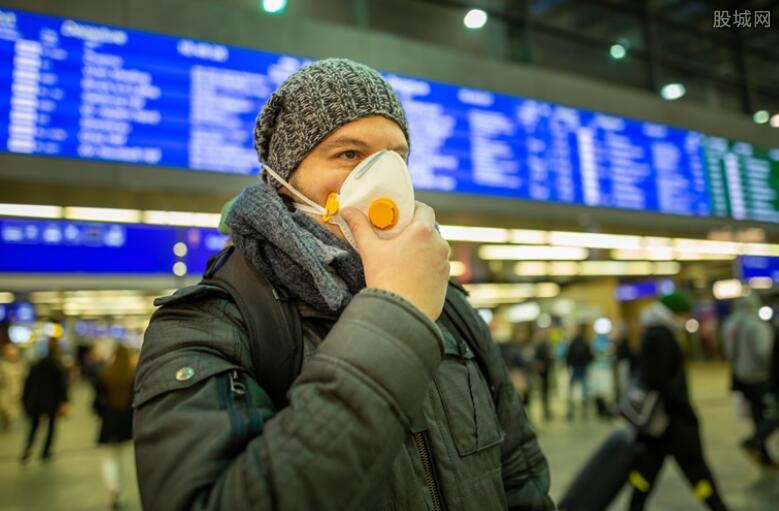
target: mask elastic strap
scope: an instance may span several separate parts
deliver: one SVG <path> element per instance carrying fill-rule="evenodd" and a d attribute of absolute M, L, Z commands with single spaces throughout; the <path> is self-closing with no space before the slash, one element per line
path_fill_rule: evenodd
<path fill-rule="evenodd" d="M 299 199 L 312 208 L 313 208 L 313 211 L 307 211 L 312 213 L 321 215 L 326 213 L 326 209 L 310 199 L 297 190 L 281 177 L 266 164 L 262 165 L 266 171 L 270 173 L 273 178 L 280 182 Z M 305 210 L 299 207 L 299 209 Z"/>

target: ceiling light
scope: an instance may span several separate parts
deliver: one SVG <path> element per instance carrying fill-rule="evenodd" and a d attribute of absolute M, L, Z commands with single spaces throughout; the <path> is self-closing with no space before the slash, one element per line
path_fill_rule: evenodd
<path fill-rule="evenodd" d="M 685 323 L 685 328 L 688 333 L 695 333 L 698 331 L 699 327 L 699 323 L 696 319 L 692 318 Z"/>
<path fill-rule="evenodd" d="M 626 48 L 622 44 L 616 43 L 611 46 L 609 52 L 612 59 L 619 60 L 623 59 L 626 55 Z"/>
<path fill-rule="evenodd" d="M 450 277 L 459 277 L 465 274 L 467 268 L 464 262 L 460 261 L 450 261 Z"/>
<path fill-rule="evenodd" d="M 779 113 L 776 113 L 770 117 L 769 123 L 771 127 L 775 128 L 779 128 Z"/>
<path fill-rule="evenodd" d="M 753 121 L 757 124 L 764 124 L 769 121 L 770 115 L 767 110 L 758 110 L 753 115 Z"/>
<path fill-rule="evenodd" d="M 215 228 L 219 225 L 220 214 L 203 213 L 168 211 L 159 211 L 151 210 L 143 212 L 143 222 L 149 224 L 162 225 L 209 227 Z"/>
<path fill-rule="evenodd" d="M 457 226 L 452 225 L 440 225 L 439 230 L 442 237 L 449 241 L 460 241 L 486 243 L 506 243 L 509 239 L 509 234 L 507 229 L 483 227 Z"/>
<path fill-rule="evenodd" d="M 599 335 L 608 335 L 612 330 L 613 326 L 611 320 L 605 317 L 600 317 L 594 321 L 593 328 L 595 333 Z"/>
<path fill-rule="evenodd" d="M 9 292 L 0 292 L 0 304 L 4 304 L 11 303 L 15 301 L 15 296 L 13 293 Z"/>
<path fill-rule="evenodd" d="M 480 9 L 470 9 L 464 17 L 463 22 L 466 28 L 474 30 L 482 28 L 487 22 L 488 16 L 486 12 Z"/>
<path fill-rule="evenodd" d="M 681 271 L 681 267 L 680 263 L 673 261 L 663 262 L 654 263 L 654 268 L 653 275 L 676 275 Z"/>
<path fill-rule="evenodd" d="M 270 14 L 278 14 L 282 13 L 285 9 L 287 5 L 287 0 L 262 0 L 261 4 L 264 11 Z"/>
<path fill-rule="evenodd" d="M 627 249 L 631 248 L 636 249 L 642 247 L 643 241 L 640 236 L 617 235 L 596 233 L 561 232 L 553 231 L 549 233 L 549 244 L 593 248 L 602 248 Z"/>
<path fill-rule="evenodd" d="M 758 316 L 764 321 L 769 321 L 772 319 L 774 312 L 773 314 L 773 309 L 769 306 L 764 306 L 760 308 L 758 312 Z"/>
<path fill-rule="evenodd" d="M 12 204 L 0 203 L 0 216 L 28 217 L 33 218 L 62 218 L 62 208 L 58 206 L 42 205 Z"/>
<path fill-rule="evenodd" d="M 531 261 L 527 262 L 517 262 L 514 268 L 515 273 L 519 276 L 544 276 L 548 275 L 548 266 L 546 262 L 540 261 Z"/>
<path fill-rule="evenodd" d="M 549 272 L 550 276 L 556 277 L 567 276 L 574 276 L 578 275 L 580 268 L 578 262 L 572 262 L 563 261 L 559 262 L 553 262 L 549 263 Z"/>
<path fill-rule="evenodd" d="M 773 281 L 771 277 L 753 277 L 748 280 L 748 285 L 753 289 L 771 289 L 773 286 Z"/>
<path fill-rule="evenodd" d="M 587 249 L 579 247 L 559 247 L 524 245 L 485 245 L 479 248 L 479 256 L 485 260 L 529 260 L 533 261 L 546 260 L 584 260 L 590 255 Z"/>
<path fill-rule="evenodd" d="M 714 282 L 712 290 L 715 298 L 719 300 L 725 300 L 739 297 L 743 295 L 743 287 L 741 282 L 737 279 L 729 279 L 725 280 L 721 280 Z"/>
<path fill-rule="evenodd" d="M 510 239 L 512 243 L 523 244 L 546 244 L 548 235 L 547 231 L 535 230 L 524 230 L 514 229 L 510 231 Z"/>
<path fill-rule="evenodd" d="M 661 88 L 660 93 L 661 97 L 666 100 L 675 100 L 680 98 L 684 96 L 686 92 L 685 86 L 681 83 L 668 83 Z"/>
<path fill-rule="evenodd" d="M 75 220 L 105 222 L 139 223 L 141 218 L 141 211 L 132 209 L 103 208 L 81 207 L 66 207 L 64 210 L 64 218 L 71 220 Z"/>
<path fill-rule="evenodd" d="M 517 323 L 534 321 L 540 316 L 541 309 L 538 303 L 534 302 L 530 302 L 510 306 L 506 312 L 506 318 L 513 323 Z"/>
<path fill-rule="evenodd" d="M 628 262 L 620 261 L 583 261 L 580 266 L 580 275 L 593 276 L 608 276 L 631 275 L 648 275 L 652 273 L 653 269 L 652 263 L 647 261 L 632 261 Z"/>

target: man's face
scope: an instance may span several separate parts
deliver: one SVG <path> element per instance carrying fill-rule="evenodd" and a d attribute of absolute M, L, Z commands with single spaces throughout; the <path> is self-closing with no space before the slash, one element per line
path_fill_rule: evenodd
<path fill-rule="evenodd" d="M 407 160 L 409 149 L 403 131 L 394 121 L 379 115 L 374 115 L 356 120 L 344 125 L 330 134 L 310 152 L 293 173 L 289 181 L 291 185 L 316 203 L 324 205 L 330 192 L 338 192 L 349 174 L 365 157 L 382 150 L 391 149 Z M 338 226 L 324 222 L 319 215 L 311 215 L 342 240 L 346 240 Z M 281 192 L 287 195 L 292 195 L 285 188 L 281 188 Z"/>

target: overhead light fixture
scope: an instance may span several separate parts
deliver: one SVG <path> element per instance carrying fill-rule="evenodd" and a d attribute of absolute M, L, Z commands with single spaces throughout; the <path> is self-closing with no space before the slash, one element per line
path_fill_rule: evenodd
<path fill-rule="evenodd" d="M 5 203 L 0 203 L 0 216 L 26 217 L 31 218 L 54 218 L 52 219 L 62 218 L 62 208 L 58 206 L 44 205 L 11 204 Z"/>
<path fill-rule="evenodd" d="M 285 9 L 287 5 L 287 0 L 262 0 L 261 4 L 264 11 L 270 14 L 278 14 L 282 13 Z"/>
<path fill-rule="evenodd" d="M 515 323 L 528 322 L 535 321 L 539 316 L 541 312 L 541 309 L 538 303 L 534 302 L 525 303 L 514 305 L 508 308 L 506 312 L 506 317 L 510 322 Z"/>
<path fill-rule="evenodd" d="M 593 326 L 594 332 L 599 335 L 607 335 L 612 332 L 613 325 L 610 319 L 606 317 L 600 317 L 594 321 Z"/>
<path fill-rule="evenodd" d="M 141 211 L 133 209 L 103 208 L 83 207 L 64 207 L 64 218 L 71 220 L 91 221 L 102 222 L 137 223 L 141 221 Z"/>
<path fill-rule="evenodd" d="M 674 100 L 678 99 L 682 97 L 686 94 L 686 87 L 681 83 L 669 83 L 665 85 L 661 88 L 660 93 L 661 97 L 666 100 Z"/>
<path fill-rule="evenodd" d="M 699 329 L 699 323 L 696 319 L 692 318 L 688 320 L 687 320 L 685 324 L 685 328 L 687 332 L 692 334 L 697 332 Z"/>
<path fill-rule="evenodd" d="M 551 231 L 548 237 L 550 245 L 557 245 L 572 246 L 590 248 L 637 249 L 642 247 L 643 243 L 642 237 L 638 236 L 595 233 L 566 232 L 558 231 Z"/>
<path fill-rule="evenodd" d="M 552 282 L 545 282 L 536 284 L 513 284 L 509 283 L 469 284 L 465 286 L 469 293 L 469 298 L 475 303 L 481 304 L 494 303 L 509 303 L 535 297 L 542 298 L 553 298 L 559 294 L 559 285 Z"/>
<path fill-rule="evenodd" d="M 13 293 L 9 292 L 0 292 L 0 304 L 6 304 L 11 303 L 15 301 L 15 296 Z"/>
<path fill-rule="evenodd" d="M 774 312 L 771 306 L 762 306 L 758 311 L 758 316 L 764 321 L 769 321 L 773 318 Z"/>
<path fill-rule="evenodd" d="M 186 264 L 181 261 L 177 261 L 173 266 L 172 270 L 175 276 L 182 277 L 186 275 L 188 270 Z"/>
<path fill-rule="evenodd" d="M 580 275 L 585 276 L 609 276 L 632 275 L 648 275 L 652 273 L 654 269 L 652 263 L 647 261 L 585 261 L 580 264 Z"/>
<path fill-rule="evenodd" d="M 755 289 L 771 289 L 774 284 L 772 277 L 753 277 L 748 280 L 748 284 L 750 288 Z"/>
<path fill-rule="evenodd" d="M 143 212 L 143 219 L 144 223 L 158 225 L 188 226 L 197 227 L 210 227 L 215 228 L 219 225 L 220 214 L 203 213 L 149 210 Z"/>
<path fill-rule="evenodd" d="M 721 280 L 714 282 L 712 290 L 715 298 L 719 300 L 723 300 L 737 298 L 743 296 L 743 284 L 737 279 L 728 279 L 726 280 Z"/>
<path fill-rule="evenodd" d="M 467 268 L 464 262 L 454 260 L 456 261 L 450 261 L 450 277 L 460 277 L 466 273 Z"/>
<path fill-rule="evenodd" d="M 586 248 L 576 247 L 548 246 L 528 245 L 485 245 L 479 248 L 479 257 L 484 260 L 527 260 L 532 261 L 555 260 L 584 260 L 589 256 L 589 252 Z"/>
<path fill-rule="evenodd" d="M 611 258 L 618 260 L 638 260 L 669 261 L 674 259 L 674 252 L 672 248 L 668 247 L 648 247 L 641 249 L 619 249 L 611 251 Z"/>
<path fill-rule="evenodd" d="M 574 276 L 578 275 L 580 270 L 579 263 L 575 262 L 559 261 L 561 262 L 553 262 L 549 263 L 549 272 L 550 276 L 557 277 Z"/>
<path fill-rule="evenodd" d="M 538 230 L 528 230 L 512 229 L 510 232 L 510 239 L 512 243 L 521 244 L 547 244 L 548 233 L 546 231 Z"/>
<path fill-rule="evenodd" d="M 616 60 L 620 60 L 625 57 L 627 52 L 625 46 L 618 43 L 614 43 L 610 48 L 609 52 L 612 59 Z"/>
<path fill-rule="evenodd" d="M 439 230 L 442 237 L 449 241 L 461 241 L 483 243 L 506 243 L 509 239 L 509 230 L 500 228 L 480 227 L 449 225 L 440 225 Z"/>
<path fill-rule="evenodd" d="M 757 124 L 764 124 L 769 121 L 770 115 L 767 110 L 757 110 L 753 115 L 753 121 Z"/>
<path fill-rule="evenodd" d="M 536 276 L 545 276 L 549 274 L 548 269 L 548 264 L 543 261 L 530 261 L 526 262 L 520 262 L 516 263 L 514 270 L 517 275 L 529 277 Z"/>
<path fill-rule="evenodd" d="M 778 113 L 771 115 L 769 122 L 770 126 L 774 128 L 779 128 L 779 113 Z"/>
<path fill-rule="evenodd" d="M 480 9 L 470 9 L 464 17 L 463 22 L 466 28 L 473 30 L 482 28 L 486 23 L 488 19 L 488 16 L 486 12 Z"/>
<path fill-rule="evenodd" d="M 654 263 L 653 274 L 658 276 L 663 275 L 675 275 L 681 272 L 681 264 L 677 262 L 673 261 L 667 262 L 660 262 Z"/>

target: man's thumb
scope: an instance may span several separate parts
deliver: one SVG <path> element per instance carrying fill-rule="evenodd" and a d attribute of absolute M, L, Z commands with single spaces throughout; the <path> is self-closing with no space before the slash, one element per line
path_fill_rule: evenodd
<path fill-rule="evenodd" d="M 344 209 L 340 214 L 347 224 L 355 240 L 359 246 L 366 237 L 371 236 L 375 236 L 375 234 L 366 215 L 356 208 L 349 207 Z"/>

